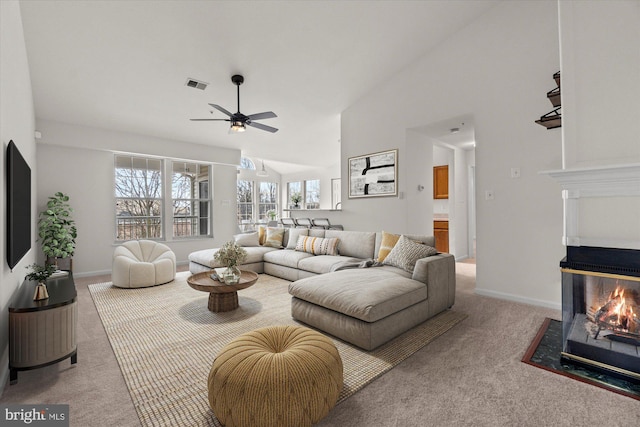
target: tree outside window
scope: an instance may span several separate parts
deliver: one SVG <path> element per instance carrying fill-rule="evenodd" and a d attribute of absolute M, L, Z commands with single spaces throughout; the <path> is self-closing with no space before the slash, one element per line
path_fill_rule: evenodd
<path fill-rule="evenodd" d="M 162 160 L 142 157 L 115 155 L 115 190 L 116 240 L 143 239 L 159 239 L 163 237 L 162 230 L 163 191 L 162 187 L 163 179 L 162 169 L 163 165 Z"/>
<path fill-rule="evenodd" d="M 253 206 L 254 202 L 253 191 L 253 181 L 243 180 L 237 180 L 237 197 L 238 221 L 239 225 L 253 222 Z"/>
<path fill-rule="evenodd" d="M 259 196 L 258 215 L 260 221 L 269 221 L 269 218 L 267 214 L 268 211 L 272 210 L 277 212 L 278 184 L 271 182 L 259 182 Z"/>

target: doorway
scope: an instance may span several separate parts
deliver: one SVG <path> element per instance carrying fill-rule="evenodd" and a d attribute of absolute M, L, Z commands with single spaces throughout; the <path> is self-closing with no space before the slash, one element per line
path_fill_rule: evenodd
<path fill-rule="evenodd" d="M 432 152 L 428 153 L 426 158 L 431 157 L 428 162 L 434 167 L 445 165 L 448 167 L 448 197 L 444 200 L 440 197 L 432 197 L 430 213 L 434 221 L 441 220 L 447 221 L 449 248 L 449 253 L 453 254 L 458 262 L 475 263 L 476 255 L 476 203 L 475 190 L 476 186 L 475 177 L 475 129 L 473 115 L 463 115 L 424 126 L 411 129 L 423 136 L 422 143 L 429 144 Z"/>

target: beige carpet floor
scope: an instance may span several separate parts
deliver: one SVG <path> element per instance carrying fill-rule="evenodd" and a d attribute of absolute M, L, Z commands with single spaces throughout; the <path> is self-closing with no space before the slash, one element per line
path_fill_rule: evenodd
<path fill-rule="evenodd" d="M 108 282 L 88 286 L 121 369 L 142 425 L 147 426 L 220 426 L 218 421 L 208 406 L 206 381 L 213 360 L 222 347 L 242 333 L 268 325 L 298 324 L 290 316 L 290 297 L 287 291 L 289 282 L 263 274 L 255 285 L 239 292 L 240 308 L 226 313 L 212 313 L 207 308 L 208 294 L 194 290 L 185 282 L 189 272 L 178 273 L 175 282 L 160 286 L 140 289 L 122 289 L 114 287 Z M 460 312 L 448 310 L 373 351 L 367 352 L 334 338 L 344 364 L 344 385 L 338 402 L 342 401 L 401 362 L 464 319 L 466 315 Z"/>
<path fill-rule="evenodd" d="M 634 426 L 640 424 L 640 404 L 635 400 L 522 363 L 522 357 L 546 317 L 560 319 L 559 311 L 474 294 L 475 282 L 475 264 L 456 263 L 457 290 L 454 310 L 466 313 L 468 318 L 335 407 L 316 427 L 343 427 L 508 426 L 536 427 L 617 426 Z M 140 427 L 140 422 L 123 376 L 89 292 L 88 285 L 111 280 L 109 275 L 75 278 L 78 295 L 78 363 L 71 366 L 68 360 L 36 370 L 19 372 L 19 382 L 13 386 L 5 382 L 0 404 L 58 403 L 70 405 L 70 427 Z"/>

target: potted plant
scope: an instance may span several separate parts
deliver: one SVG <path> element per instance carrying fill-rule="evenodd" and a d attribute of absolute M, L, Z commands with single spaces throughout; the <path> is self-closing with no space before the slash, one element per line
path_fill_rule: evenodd
<path fill-rule="evenodd" d="M 290 198 L 292 203 L 294 203 L 294 208 L 299 208 L 299 203 L 300 203 L 302 199 L 302 195 L 300 193 L 296 192 L 297 193 L 293 193 Z"/>
<path fill-rule="evenodd" d="M 231 284 L 237 284 L 239 281 L 241 273 L 238 267 L 247 257 L 247 253 L 245 249 L 237 244 L 233 241 L 228 241 L 214 254 L 214 259 L 227 267 L 222 276 L 224 283 Z"/>
<path fill-rule="evenodd" d="M 42 266 L 35 263 L 26 267 L 28 270 L 28 274 L 24 277 L 29 280 L 36 281 L 37 283 L 35 290 L 33 300 L 40 300 L 49 298 L 48 292 L 46 286 L 46 280 L 53 274 L 55 270 L 55 266 L 50 264 L 46 264 Z"/>
<path fill-rule="evenodd" d="M 275 221 L 277 214 L 275 210 L 268 210 L 266 213 L 269 218 L 271 221 Z"/>
<path fill-rule="evenodd" d="M 56 192 L 55 195 L 49 198 L 46 209 L 39 214 L 38 233 L 42 245 L 42 249 L 47 259 L 46 264 L 52 264 L 57 268 L 57 260 L 61 258 L 67 258 L 74 255 L 77 233 L 74 221 L 71 216 L 73 210 L 68 203 L 69 197 L 61 192 Z"/>

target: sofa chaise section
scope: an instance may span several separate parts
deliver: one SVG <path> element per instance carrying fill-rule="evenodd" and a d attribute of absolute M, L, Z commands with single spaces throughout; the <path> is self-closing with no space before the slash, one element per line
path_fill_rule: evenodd
<path fill-rule="evenodd" d="M 339 271 L 299 280 L 289 285 L 289 292 L 292 296 L 292 318 L 326 332 L 366 350 L 371 350 L 387 342 L 453 305 L 455 296 L 455 265 L 452 255 L 443 257 L 430 257 L 419 261 L 412 277 L 408 278 L 391 271 L 376 267 Z M 416 277 L 428 277 L 431 282 L 417 281 Z"/>

